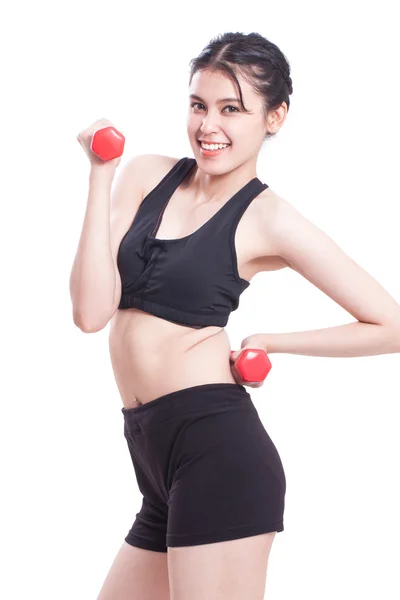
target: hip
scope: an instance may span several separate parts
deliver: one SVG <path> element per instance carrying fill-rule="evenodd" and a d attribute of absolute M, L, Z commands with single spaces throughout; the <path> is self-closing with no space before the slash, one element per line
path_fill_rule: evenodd
<path fill-rule="evenodd" d="M 230 476 L 241 485 L 246 485 L 245 481 L 260 489 L 260 482 L 268 482 L 266 491 L 269 497 L 274 489 L 280 499 L 285 490 L 286 484 L 284 469 L 277 448 L 263 425 L 250 395 L 244 387 L 238 384 L 217 383 L 194 386 L 161 396 L 152 401 L 137 408 L 121 409 L 124 420 L 124 433 L 133 462 L 142 483 L 144 472 L 155 486 L 155 490 L 167 503 L 172 487 L 186 478 L 195 478 L 189 488 L 193 491 L 195 485 L 204 479 L 208 486 L 215 480 L 227 482 Z"/>

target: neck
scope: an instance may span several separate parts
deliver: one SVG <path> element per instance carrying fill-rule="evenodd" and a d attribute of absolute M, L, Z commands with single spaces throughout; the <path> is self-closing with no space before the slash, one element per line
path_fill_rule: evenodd
<path fill-rule="evenodd" d="M 191 189 L 196 199 L 196 204 L 213 203 L 219 203 L 227 197 L 231 197 L 234 193 L 245 185 L 249 181 L 257 176 L 254 165 L 246 163 L 230 171 L 219 174 L 210 174 L 203 171 L 198 164 L 194 167 L 186 183 Z"/>

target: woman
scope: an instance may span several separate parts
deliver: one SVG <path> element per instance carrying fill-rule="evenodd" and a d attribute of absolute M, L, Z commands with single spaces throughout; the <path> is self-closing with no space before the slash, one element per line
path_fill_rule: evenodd
<path fill-rule="evenodd" d="M 120 159 L 103 163 L 89 150 L 92 132 L 111 123 L 101 119 L 77 136 L 91 162 L 88 208 L 71 277 L 71 290 L 75 323 L 85 332 L 99 331 L 110 321 L 110 356 L 123 404 L 124 431 L 143 502 L 101 589 L 98 600 L 200 599 L 217 598 L 261 600 L 264 596 L 269 553 L 276 533 L 282 531 L 286 481 L 279 454 L 261 421 L 233 363 L 245 348 L 323 356 L 362 356 L 400 351 L 400 307 L 388 293 L 335 245 L 333 241 L 256 177 L 256 162 L 264 141 L 277 133 L 286 119 L 292 87 L 289 64 L 278 47 L 258 34 L 227 33 L 214 39 L 191 64 L 187 130 L 194 158 L 143 155 L 132 158 L 121 172 L 109 203 L 113 178 Z M 255 273 L 291 266 L 350 312 L 358 322 L 313 332 L 249 336 L 242 342 L 241 350 L 230 355 L 230 343 L 224 327 Z"/>

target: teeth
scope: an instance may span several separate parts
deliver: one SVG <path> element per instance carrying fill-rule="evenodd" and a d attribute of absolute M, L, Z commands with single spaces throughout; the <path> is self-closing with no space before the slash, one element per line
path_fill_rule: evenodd
<path fill-rule="evenodd" d="M 201 142 L 201 147 L 207 150 L 215 150 L 225 148 L 229 146 L 229 144 L 208 144 Z"/>

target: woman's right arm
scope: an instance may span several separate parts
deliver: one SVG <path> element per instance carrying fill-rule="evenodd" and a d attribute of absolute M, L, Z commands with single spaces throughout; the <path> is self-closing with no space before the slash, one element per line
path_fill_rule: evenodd
<path fill-rule="evenodd" d="M 121 281 L 117 266 L 117 254 L 121 240 L 131 224 L 143 199 L 144 184 L 149 166 L 154 155 L 136 155 L 123 166 L 113 189 L 112 185 L 117 167 L 113 168 L 106 164 L 92 165 L 90 171 L 88 200 L 81 234 L 70 277 L 70 292 L 73 308 L 73 322 L 83 331 L 88 333 L 98 331 L 106 325 L 117 310 L 121 293 Z"/>

